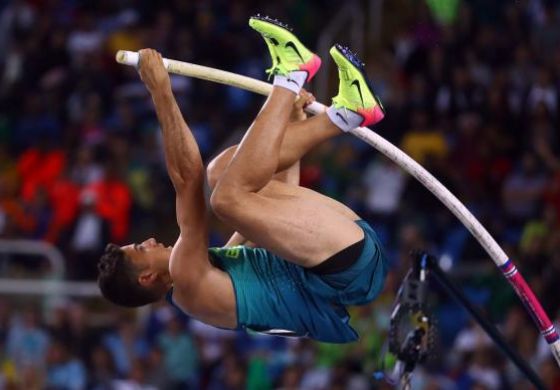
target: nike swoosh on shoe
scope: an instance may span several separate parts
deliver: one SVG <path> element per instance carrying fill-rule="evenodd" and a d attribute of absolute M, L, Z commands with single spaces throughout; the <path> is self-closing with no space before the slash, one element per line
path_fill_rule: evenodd
<path fill-rule="evenodd" d="M 363 107 L 365 105 L 364 102 L 362 93 L 359 81 L 357 80 L 359 79 L 355 79 L 351 84 L 351 86 L 356 86 L 356 87 L 358 90 L 362 104 Z"/>
<path fill-rule="evenodd" d="M 296 46 L 291 40 L 284 45 L 287 48 L 292 48 L 297 55 L 300 59 L 303 64 L 305 62 L 299 51 Z"/>

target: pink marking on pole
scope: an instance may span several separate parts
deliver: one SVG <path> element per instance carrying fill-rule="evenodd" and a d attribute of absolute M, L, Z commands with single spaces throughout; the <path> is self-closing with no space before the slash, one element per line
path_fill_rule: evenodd
<path fill-rule="evenodd" d="M 543 332 L 542 333 L 546 340 L 549 344 L 553 343 L 559 339 L 560 339 L 560 337 L 553 325 L 551 325 L 550 328 L 549 328 Z"/>
<path fill-rule="evenodd" d="M 545 336 L 544 337 L 548 344 L 552 344 L 556 342 L 556 341 L 560 339 L 560 338 L 559 334 L 555 331 L 554 330 L 553 334 Z"/>
<path fill-rule="evenodd" d="M 507 262 L 500 267 L 504 275 L 510 283 L 521 300 L 537 324 L 541 333 L 550 345 L 559 339 L 559 335 L 536 297 L 523 277 L 512 262 L 508 260 Z"/>
<path fill-rule="evenodd" d="M 516 267 L 515 266 L 509 259 L 504 263 L 504 264 L 500 266 L 500 268 L 504 274 L 509 272 Z"/>

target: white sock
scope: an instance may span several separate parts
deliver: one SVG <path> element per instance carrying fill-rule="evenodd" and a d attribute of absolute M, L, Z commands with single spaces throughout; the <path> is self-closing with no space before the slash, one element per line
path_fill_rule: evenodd
<path fill-rule="evenodd" d="M 362 122 L 364 118 L 360 115 L 352 111 L 345 108 L 335 108 L 334 105 L 328 108 L 326 112 L 330 120 L 338 127 L 343 131 L 347 132 L 355 128 L 359 127 Z"/>
<path fill-rule="evenodd" d="M 306 71 L 293 71 L 288 74 L 288 76 L 276 75 L 274 76 L 273 85 L 285 88 L 293 92 L 297 95 L 300 91 L 303 86 L 304 85 L 308 75 Z"/>

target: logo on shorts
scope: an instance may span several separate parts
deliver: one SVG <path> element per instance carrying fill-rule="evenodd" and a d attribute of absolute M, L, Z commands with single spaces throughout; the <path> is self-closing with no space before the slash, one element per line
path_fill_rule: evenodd
<path fill-rule="evenodd" d="M 225 257 L 237 259 L 240 255 L 241 249 L 237 247 L 232 247 L 234 248 L 229 248 L 225 250 Z"/>
<path fill-rule="evenodd" d="M 209 251 L 217 256 L 221 256 L 234 259 L 238 259 L 241 253 L 242 246 L 237 246 L 236 247 L 218 248 L 209 248 Z"/>

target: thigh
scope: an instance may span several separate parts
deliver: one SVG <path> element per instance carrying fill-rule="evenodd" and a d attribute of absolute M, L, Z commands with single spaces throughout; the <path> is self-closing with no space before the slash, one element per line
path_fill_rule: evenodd
<path fill-rule="evenodd" d="M 228 222 L 247 239 L 269 250 L 287 260 L 306 267 L 313 267 L 364 237 L 362 229 L 354 222 L 359 217 L 341 203 L 305 188 L 275 181 L 271 181 L 267 186 L 257 193 L 244 193 L 237 211 L 231 213 Z"/>

